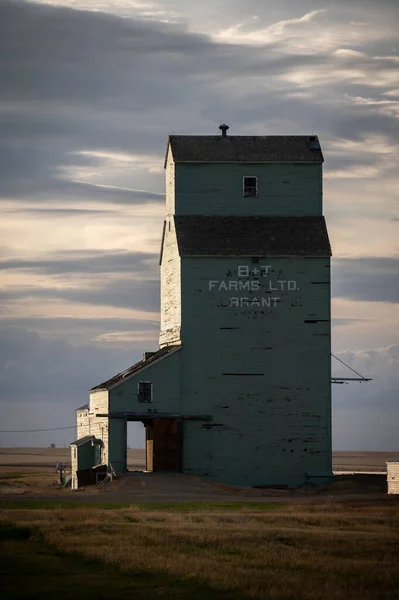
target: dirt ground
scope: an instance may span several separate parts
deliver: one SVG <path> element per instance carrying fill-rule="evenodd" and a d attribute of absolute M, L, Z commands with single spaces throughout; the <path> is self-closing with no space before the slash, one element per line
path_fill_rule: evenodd
<path fill-rule="evenodd" d="M 54 469 L 57 462 L 69 463 L 69 448 L 0 448 L 0 499 L 28 497 L 28 498 L 111 502 L 184 501 L 252 501 L 303 502 L 340 499 L 344 501 L 357 500 L 364 502 L 386 499 L 386 461 L 398 457 L 399 453 L 377 452 L 334 452 L 334 469 L 336 476 L 333 484 L 327 487 L 294 490 L 270 489 L 258 489 L 225 485 L 203 480 L 197 477 L 178 474 L 170 475 L 143 473 L 145 462 L 144 449 L 128 449 L 128 467 L 130 472 L 103 486 L 89 486 L 74 492 L 59 485 L 59 476 Z"/>

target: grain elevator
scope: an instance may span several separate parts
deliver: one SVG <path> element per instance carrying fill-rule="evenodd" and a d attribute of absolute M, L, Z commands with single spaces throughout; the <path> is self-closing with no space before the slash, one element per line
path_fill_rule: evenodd
<path fill-rule="evenodd" d="M 166 212 L 160 252 L 161 310 L 159 349 L 143 353 L 143 361 L 90 390 L 90 402 L 78 418 L 78 438 L 89 437 L 87 443 L 99 445 L 98 460 L 120 472 L 126 471 L 126 425 L 129 419 L 144 422 L 146 429 L 147 470 L 157 472 L 181 472 L 228 484 L 254 486 L 273 485 L 292 486 L 326 482 L 331 475 L 331 375 L 330 246 L 323 214 L 322 193 L 322 153 L 317 136 L 229 136 L 227 125 L 222 125 L 220 136 L 170 135 L 165 157 L 166 185 Z"/>

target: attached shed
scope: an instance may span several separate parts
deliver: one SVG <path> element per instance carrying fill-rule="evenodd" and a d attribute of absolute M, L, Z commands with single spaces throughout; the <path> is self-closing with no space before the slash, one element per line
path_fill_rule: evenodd
<path fill-rule="evenodd" d="M 108 435 L 104 454 L 116 472 L 124 472 L 127 468 L 127 457 L 126 422 L 131 421 L 142 422 L 146 430 L 146 471 L 181 471 L 181 423 L 183 419 L 193 418 L 192 413 L 182 414 L 180 381 L 181 377 L 181 345 L 170 345 L 152 353 L 144 353 L 142 360 L 123 372 L 93 388 L 90 394 L 107 393 L 107 406 L 105 413 L 98 411 L 95 418 L 108 419 Z"/>
<path fill-rule="evenodd" d="M 399 458 L 392 461 L 387 461 L 387 490 L 388 494 L 399 494 Z"/>
<path fill-rule="evenodd" d="M 76 489 L 79 487 L 78 478 L 78 472 L 92 468 L 100 463 L 100 454 L 101 440 L 97 440 L 94 436 L 86 436 L 71 443 L 71 465 L 72 485 L 72 489 Z"/>

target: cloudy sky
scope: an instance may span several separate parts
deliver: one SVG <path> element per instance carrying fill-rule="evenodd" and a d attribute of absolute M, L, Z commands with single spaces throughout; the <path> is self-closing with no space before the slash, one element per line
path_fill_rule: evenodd
<path fill-rule="evenodd" d="M 205 0 L 198 3 L 185 0 L 44 0 L 38 1 L 0 0 L 0 242 L 1 256 L 0 355 L 1 431 L 73 426 L 74 408 L 87 401 L 87 389 L 139 360 L 142 351 L 156 349 L 159 323 L 159 280 L 158 263 L 164 196 L 163 158 L 168 134 L 215 134 L 221 121 L 229 123 L 231 134 L 319 134 L 324 153 L 324 201 L 333 250 L 333 351 L 374 382 L 334 386 L 334 449 L 399 450 L 399 332 L 398 328 L 399 276 L 398 132 L 399 118 L 399 3 L 395 0 Z M 0 434 L 1 445 L 67 444 L 73 438 L 73 429 L 46 433 Z M 132 430 L 130 443 L 142 444 L 142 437 Z M 344 375 L 337 362 L 333 372 Z"/>

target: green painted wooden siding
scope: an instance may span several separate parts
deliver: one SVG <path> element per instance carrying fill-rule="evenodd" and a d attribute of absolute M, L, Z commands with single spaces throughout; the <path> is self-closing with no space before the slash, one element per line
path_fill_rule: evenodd
<path fill-rule="evenodd" d="M 212 414 L 214 426 L 193 422 L 185 423 L 183 467 L 185 472 L 205 476 L 232 484 L 261 485 L 265 483 L 299 485 L 305 482 L 307 471 L 331 472 L 330 315 L 330 267 L 328 258 L 260 258 L 260 264 L 272 264 L 273 272 L 263 281 L 296 281 L 299 290 L 279 292 L 280 300 L 275 308 L 245 307 L 238 309 L 228 307 L 228 298 L 243 295 L 258 299 L 268 292 L 234 292 L 209 290 L 209 281 L 238 281 L 237 265 L 247 265 L 251 269 L 259 267 L 246 258 L 183 258 L 182 263 L 182 336 L 184 343 L 182 358 L 182 398 L 192 411 Z"/>
<path fill-rule="evenodd" d="M 113 469 L 118 473 L 127 471 L 127 458 L 126 421 L 122 419 L 109 418 L 109 454 L 108 459 Z"/>
<path fill-rule="evenodd" d="M 91 442 L 86 443 L 80 446 L 75 446 L 77 449 L 77 470 L 81 470 L 88 469 L 92 468 L 95 464 L 95 449 Z"/>
<path fill-rule="evenodd" d="M 174 199 L 175 215 L 208 215 L 269 216 L 273 215 L 296 216 L 313 216 L 322 214 L 322 164 L 285 164 L 281 163 L 271 164 L 179 164 L 175 165 L 174 173 L 167 171 L 168 180 L 174 175 Z M 254 198 L 243 197 L 242 184 L 243 176 L 258 176 L 258 196 Z M 173 201 L 169 200 L 169 211 L 173 205 Z M 169 187 L 169 197 L 173 193 Z"/>
<path fill-rule="evenodd" d="M 139 373 L 129 378 L 124 382 L 113 389 L 109 391 L 110 399 L 110 412 L 120 411 L 145 412 L 149 409 L 161 412 L 180 412 L 181 408 L 181 350 L 153 364 Z M 153 385 L 153 402 L 149 403 L 150 404 L 137 402 L 137 385 L 139 381 L 151 381 Z"/>
<path fill-rule="evenodd" d="M 238 485 L 284 484 L 294 486 L 304 484 L 308 471 L 331 472 L 330 315 L 330 262 L 328 258 L 265 258 L 256 263 L 247 258 L 183 258 L 182 263 L 182 331 L 183 345 L 181 350 L 121 384 L 110 392 L 110 411 L 141 411 L 146 409 L 187 414 L 212 414 L 212 422 L 185 421 L 183 427 L 183 472 Z M 263 264 L 272 266 L 263 282 L 295 281 L 298 289 L 279 291 L 279 300 L 275 308 L 243 307 L 237 310 L 228 307 L 228 298 L 237 292 L 209 290 L 209 281 L 253 281 L 254 277 L 238 278 L 237 266 L 247 266 L 251 270 Z M 110 460 L 119 471 L 124 469 L 125 443 L 124 420 L 110 419 Z M 155 401 L 149 406 L 138 403 L 136 398 L 137 384 L 141 380 L 153 381 Z M 269 289 L 253 292 L 241 291 L 238 295 L 253 298 L 267 297 Z"/>

